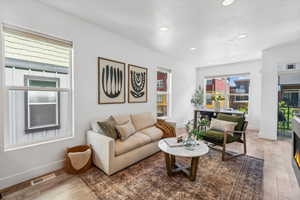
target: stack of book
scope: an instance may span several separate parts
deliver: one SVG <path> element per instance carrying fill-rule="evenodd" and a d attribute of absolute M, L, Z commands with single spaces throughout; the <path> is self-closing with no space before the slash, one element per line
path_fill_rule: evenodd
<path fill-rule="evenodd" d="M 163 140 L 165 141 L 164 142 L 170 147 L 183 147 L 184 146 L 183 142 L 179 142 L 178 144 L 177 139 L 178 138 L 167 138 Z"/>

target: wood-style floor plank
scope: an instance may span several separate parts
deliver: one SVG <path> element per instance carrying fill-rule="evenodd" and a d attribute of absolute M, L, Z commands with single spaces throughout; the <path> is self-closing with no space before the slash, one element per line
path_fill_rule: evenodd
<path fill-rule="evenodd" d="M 291 146 L 290 139 L 285 138 L 281 138 L 277 141 L 271 141 L 257 138 L 258 132 L 249 130 L 247 133 L 247 143 L 248 155 L 264 159 L 264 200 L 300 200 L 300 190 L 291 165 Z M 93 200 L 97 199 L 93 193 L 78 176 L 69 175 L 60 171 L 56 178 L 34 186 L 26 187 L 22 189 L 20 187 L 16 187 L 15 191 L 11 190 L 5 194 L 3 199 L 8 200 L 83 200 Z M 230 144 L 227 150 L 238 151 L 242 151 L 242 144 Z M 178 129 L 178 134 L 184 134 L 184 129 Z"/>

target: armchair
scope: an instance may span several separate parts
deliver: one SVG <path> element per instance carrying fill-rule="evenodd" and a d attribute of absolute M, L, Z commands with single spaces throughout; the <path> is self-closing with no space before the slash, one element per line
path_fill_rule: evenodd
<path fill-rule="evenodd" d="M 246 155 L 247 151 L 246 144 L 246 131 L 248 123 L 243 116 L 234 116 L 220 113 L 219 115 L 218 113 L 217 119 L 232 122 L 236 122 L 237 124 L 234 131 L 231 132 L 229 131 L 224 132 L 219 130 L 215 130 L 211 129 L 206 131 L 205 135 L 203 137 L 204 140 L 209 142 L 213 144 L 213 147 L 211 144 L 210 147 L 212 148 L 215 146 L 221 146 L 222 148 L 222 160 L 225 161 L 238 156 Z M 227 152 L 226 151 L 226 145 L 234 142 L 238 142 L 243 144 L 243 153 L 239 154 L 234 154 L 234 155 Z M 226 156 L 226 154 L 228 155 L 230 156 Z"/>

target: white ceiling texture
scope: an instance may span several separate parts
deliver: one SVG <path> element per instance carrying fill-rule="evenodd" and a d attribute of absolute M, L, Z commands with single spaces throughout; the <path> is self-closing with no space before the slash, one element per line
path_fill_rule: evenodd
<path fill-rule="evenodd" d="M 222 5 L 222 0 L 87 0 L 71 0 L 67 1 L 57 0 L 39 0 L 42 2 L 65 12 L 76 16 L 105 28 L 137 43 L 143 46 L 175 58 L 188 61 L 197 67 L 218 64 L 228 63 L 261 58 L 262 50 L 269 48 L 278 44 L 295 40 L 300 37 L 300 0 L 237 0 L 232 4 L 226 7 Z M 163 27 L 167 27 L 167 31 L 159 30 Z M 192 51 L 191 48 L 197 48 Z"/>

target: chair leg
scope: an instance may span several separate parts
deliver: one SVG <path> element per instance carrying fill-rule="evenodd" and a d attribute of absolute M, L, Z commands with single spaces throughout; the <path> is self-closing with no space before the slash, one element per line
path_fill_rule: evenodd
<path fill-rule="evenodd" d="M 222 161 L 225 161 L 226 147 L 227 139 L 227 135 L 228 134 L 224 133 L 223 149 L 222 150 Z"/>
<path fill-rule="evenodd" d="M 244 155 L 248 154 L 247 153 L 246 140 L 246 135 L 244 132 L 243 137 L 243 141 L 244 151 Z"/>

